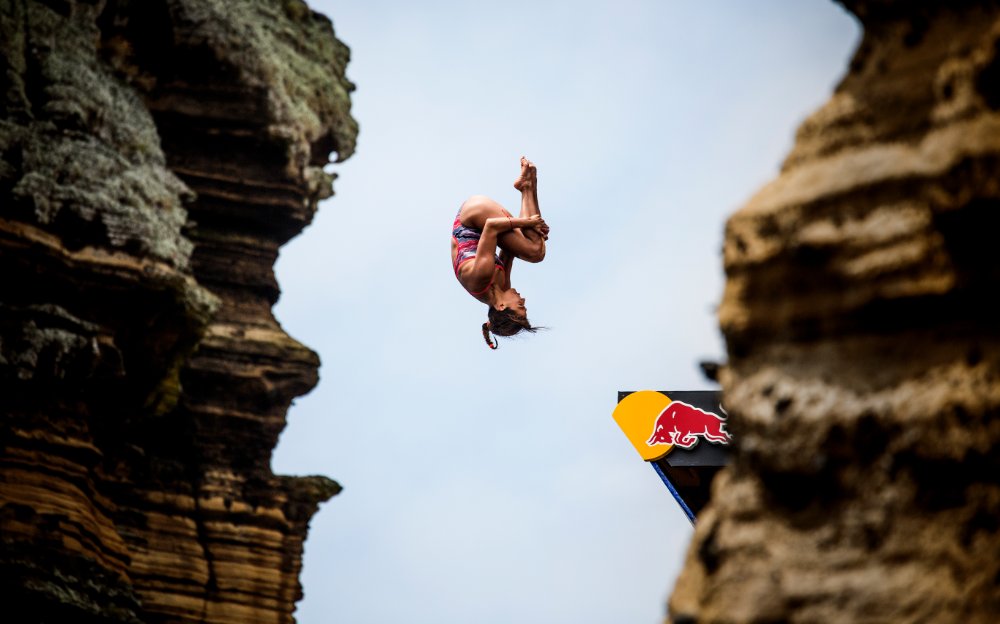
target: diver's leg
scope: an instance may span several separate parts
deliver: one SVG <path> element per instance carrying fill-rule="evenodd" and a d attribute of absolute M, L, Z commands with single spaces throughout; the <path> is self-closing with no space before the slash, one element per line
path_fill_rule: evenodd
<path fill-rule="evenodd" d="M 522 194 L 520 218 L 528 218 L 534 216 L 541 217 L 537 194 L 537 169 L 533 162 L 522 156 L 520 161 L 521 169 L 519 176 L 514 183 L 514 187 Z M 540 232 L 533 229 L 522 229 L 523 235 L 534 243 L 537 247 L 531 259 L 522 258 L 532 262 L 540 262 L 545 256 L 545 241 L 548 237 L 548 231 L 547 227 Z M 503 243 L 501 239 L 501 247 Z"/>
<path fill-rule="evenodd" d="M 520 259 L 530 262 L 539 262 L 544 256 L 544 241 L 532 230 L 517 229 L 501 233 L 498 237 L 498 246 Z M 510 213 L 503 208 L 500 204 L 486 196 L 476 195 L 466 200 L 463 204 L 460 211 L 460 220 L 464 225 L 481 231 L 485 225 L 486 219 L 494 217 L 510 217 Z M 527 238 L 526 233 L 535 234 L 536 239 Z"/>
<path fill-rule="evenodd" d="M 521 161 L 521 171 L 519 176 L 514 183 L 514 187 L 521 192 L 522 196 L 520 218 L 526 218 L 533 216 L 540 216 L 540 209 L 538 204 L 537 191 L 537 168 L 532 162 L 522 156 Z"/>

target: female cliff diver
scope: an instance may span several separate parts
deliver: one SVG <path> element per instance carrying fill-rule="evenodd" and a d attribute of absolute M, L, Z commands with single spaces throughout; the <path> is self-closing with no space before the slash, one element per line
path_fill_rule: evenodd
<path fill-rule="evenodd" d="M 490 348 L 497 349 L 496 343 L 490 339 L 490 332 L 497 336 L 511 336 L 523 331 L 533 332 L 537 329 L 528 322 L 524 298 L 511 286 L 510 277 L 514 258 L 533 263 L 541 262 L 545 256 L 545 243 L 550 229 L 540 215 L 537 197 L 537 171 L 534 164 L 522 156 L 520 174 L 513 186 L 521 193 L 521 211 L 516 219 L 498 203 L 485 196 L 472 196 L 463 203 L 453 225 L 451 248 L 452 263 L 458 281 L 473 297 L 489 306 L 487 323 L 482 324 L 483 336 Z"/>

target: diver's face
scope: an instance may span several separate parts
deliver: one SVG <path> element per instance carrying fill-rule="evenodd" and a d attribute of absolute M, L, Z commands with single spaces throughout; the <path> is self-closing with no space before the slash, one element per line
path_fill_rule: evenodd
<path fill-rule="evenodd" d="M 518 317 L 522 319 L 527 319 L 526 300 L 513 287 L 508 290 L 503 292 L 500 297 L 497 308 L 499 310 L 509 309 Z"/>

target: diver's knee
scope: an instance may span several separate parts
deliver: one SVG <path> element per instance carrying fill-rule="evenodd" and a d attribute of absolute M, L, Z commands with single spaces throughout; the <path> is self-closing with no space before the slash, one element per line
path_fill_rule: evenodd
<path fill-rule="evenodd" d="M 540 247 L 530 251 L 523 259 L 527 262 L 532 263 L 539 263 L 543 261 L 545 257 L 545 246 L 540 246 Z"/>

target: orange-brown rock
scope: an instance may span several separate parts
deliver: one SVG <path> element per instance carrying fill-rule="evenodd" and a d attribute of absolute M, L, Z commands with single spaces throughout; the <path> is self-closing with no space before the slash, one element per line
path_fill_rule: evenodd
<path fill-rule="evenodd" d="M 727 284 L 719 314 L 730 357 L 721 377 L 737 442 L 735 462 L 713 485 L 712 501 L 697 526 L 684 568 L 668 604 L 672 622 L 996 622 L 1000 609 L 1000 397 L 1000 260 L 995 239 L 1000 226 L 1000 7 L 995 2 L 843 2 L 861 20 L 865 33 L 847 74 L 828 103 L 804 122 L 781 172 L 728 221 L 724 249 Z"/>
<path fill-rule="evenodd" d="M 270 312 L 279 292 L 272 269 L 279 247 L 311 221 L 319 199 L 331 194 L 332 175 L 322 171 L 333 151 L 341 161 L 353 152 L 357 126 L 349 114 L 351 85 L 343 75 L 350 52 L 334 36 L 330 21 L 297 0 L 4 0 L 0 5 L 0 403 L 0 589 L 4 621 L 288 623 L 301 592 L 298 580 L 303 542 L 312 513 L 340 487 L 325 477 L 286 478 L 272 474 L 269 460 L 291 400 L 316 384 L 317 355 L 285 334 Z"/>

